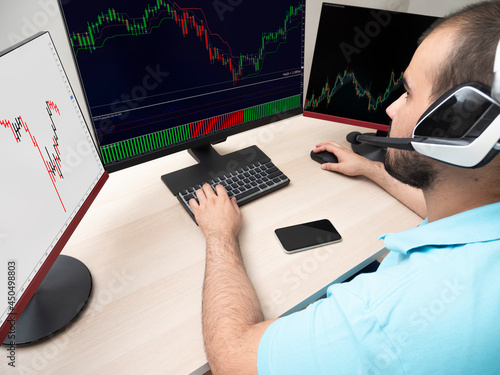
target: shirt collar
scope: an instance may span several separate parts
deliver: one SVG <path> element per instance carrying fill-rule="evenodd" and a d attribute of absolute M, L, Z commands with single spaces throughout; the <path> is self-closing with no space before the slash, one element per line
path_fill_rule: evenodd
<path fill-rule="evenodd" d="M 492 241 L 500 239 L 500 202 L 480 207 L 467 211 L 430 223 L 426 220 L 418 227 L 397 233 L 390 233 L 380 236 L 380 239 L 384 239 L 385 245 L 388 250 L 397 252 L 407 254 L 411 251 L 416 251 L 425 246 L 430 246 L 457 245 L 478 242 L 483 242 Z"/>

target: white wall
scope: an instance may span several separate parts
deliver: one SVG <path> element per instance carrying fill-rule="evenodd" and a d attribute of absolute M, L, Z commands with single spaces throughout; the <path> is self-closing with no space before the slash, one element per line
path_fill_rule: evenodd
<path fill-rule="evenodd" d="M 22 40 L 40 31 L 50 31 L 55 44 L 78 99 L 81 100 L 83 95 L 72 56 L 72 52 L 66 34 L 64 23 L 56 0 L 0 0 L 0 51 L 5 49 Z M 405 11 L 430 15 L 442 16 L 451 11 L 479 0 L 337 0 L 333 2 L 341 4 L 371 7 L 388 10 Z M 318 25 L 322 0 L 306 0 L 306 12 L 305 83 L 307 84 Z M 87 122 L 90 116 L 86 113 Z M 61 0 L 65 1 L 78 1 L 76 0 Z"/>

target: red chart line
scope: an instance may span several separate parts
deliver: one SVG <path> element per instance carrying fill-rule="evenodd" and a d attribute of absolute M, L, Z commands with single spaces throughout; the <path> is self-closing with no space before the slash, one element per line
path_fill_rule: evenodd
<path fill-rule="evenodd" d="M 63 202 L 59 192 L 55 183 L 55 179 L 54 174 L 49 166 L 48 162 L 44 158 L 37 141 L 35 137 L 32 135 L 30 130 L 26 122 L 25 122 L 20 115 L 16 120 L 18 119 L 22 125 L 25 131 L 29 136 L 34 146 L 38 151 L 45 169 L 47 172 L 61 204 L 65 213 L 66 209 Z M 0 120 L 0 125 L 4 125 L 4 128 L 10 127 L 12 131 L 17 143 L 21 142 L 20 141 L 20 137 L 16 133 L 10 121 L 6 120 Z M 63 176 L 58 172 L 60 179 Z M 58 108 L 56 112 L 59 112 Z M 51 105 L 52 110 L 53 109 Z"/>
<path fill-rule="evenodd" d="M 65 213 L 67 211 L 66 210 L 63 202 L 57 188 L 55 184 L 55 179 L 51 170 L 48 165 L 48 162 L 46 162 L 41 151 L 37 142 L 34 136 L 32 136 L 26 123 L 22 120 L 21 116 L 18 117 L 29 134 L 35 147 L 37 148 L 40 156 L 47 172 L 49 175 L 50 179 L 59 199 L 64 210 Z"/>
<path fill-rule="evenodd" d="M 19 143 L 19 141 L 18 137 L 17 137 L 13 127 L 9 120 L 1 120 L 0 123 L 1 126 L 2 124 L 5 128 L 10 127 L 10 129 L 11 129 L 15 139 L 16 139 L 16 142 Z"/>

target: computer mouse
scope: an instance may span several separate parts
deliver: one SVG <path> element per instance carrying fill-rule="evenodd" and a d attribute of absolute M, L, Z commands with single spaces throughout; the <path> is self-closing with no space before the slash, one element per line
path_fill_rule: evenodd
<path fill-rule="evenodd" d="M 312 159 L 321 164 L 328 163 L 338 163 L 338 159 L 334 154 L 327 151 L 323 151 L 316 153 L 312 150 L 310 154 Z"/>

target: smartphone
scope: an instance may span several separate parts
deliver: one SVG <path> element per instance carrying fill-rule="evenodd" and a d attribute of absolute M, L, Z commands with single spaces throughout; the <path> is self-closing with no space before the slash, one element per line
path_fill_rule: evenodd
<path fill-rule="evenodd" d="M 280 228 L 275 230 L 275 233 L 283 248 L 286 253 L 293 253 L 341 241 L 341 236 L 329 220 L 325 219 L 316 221 Z"/>

